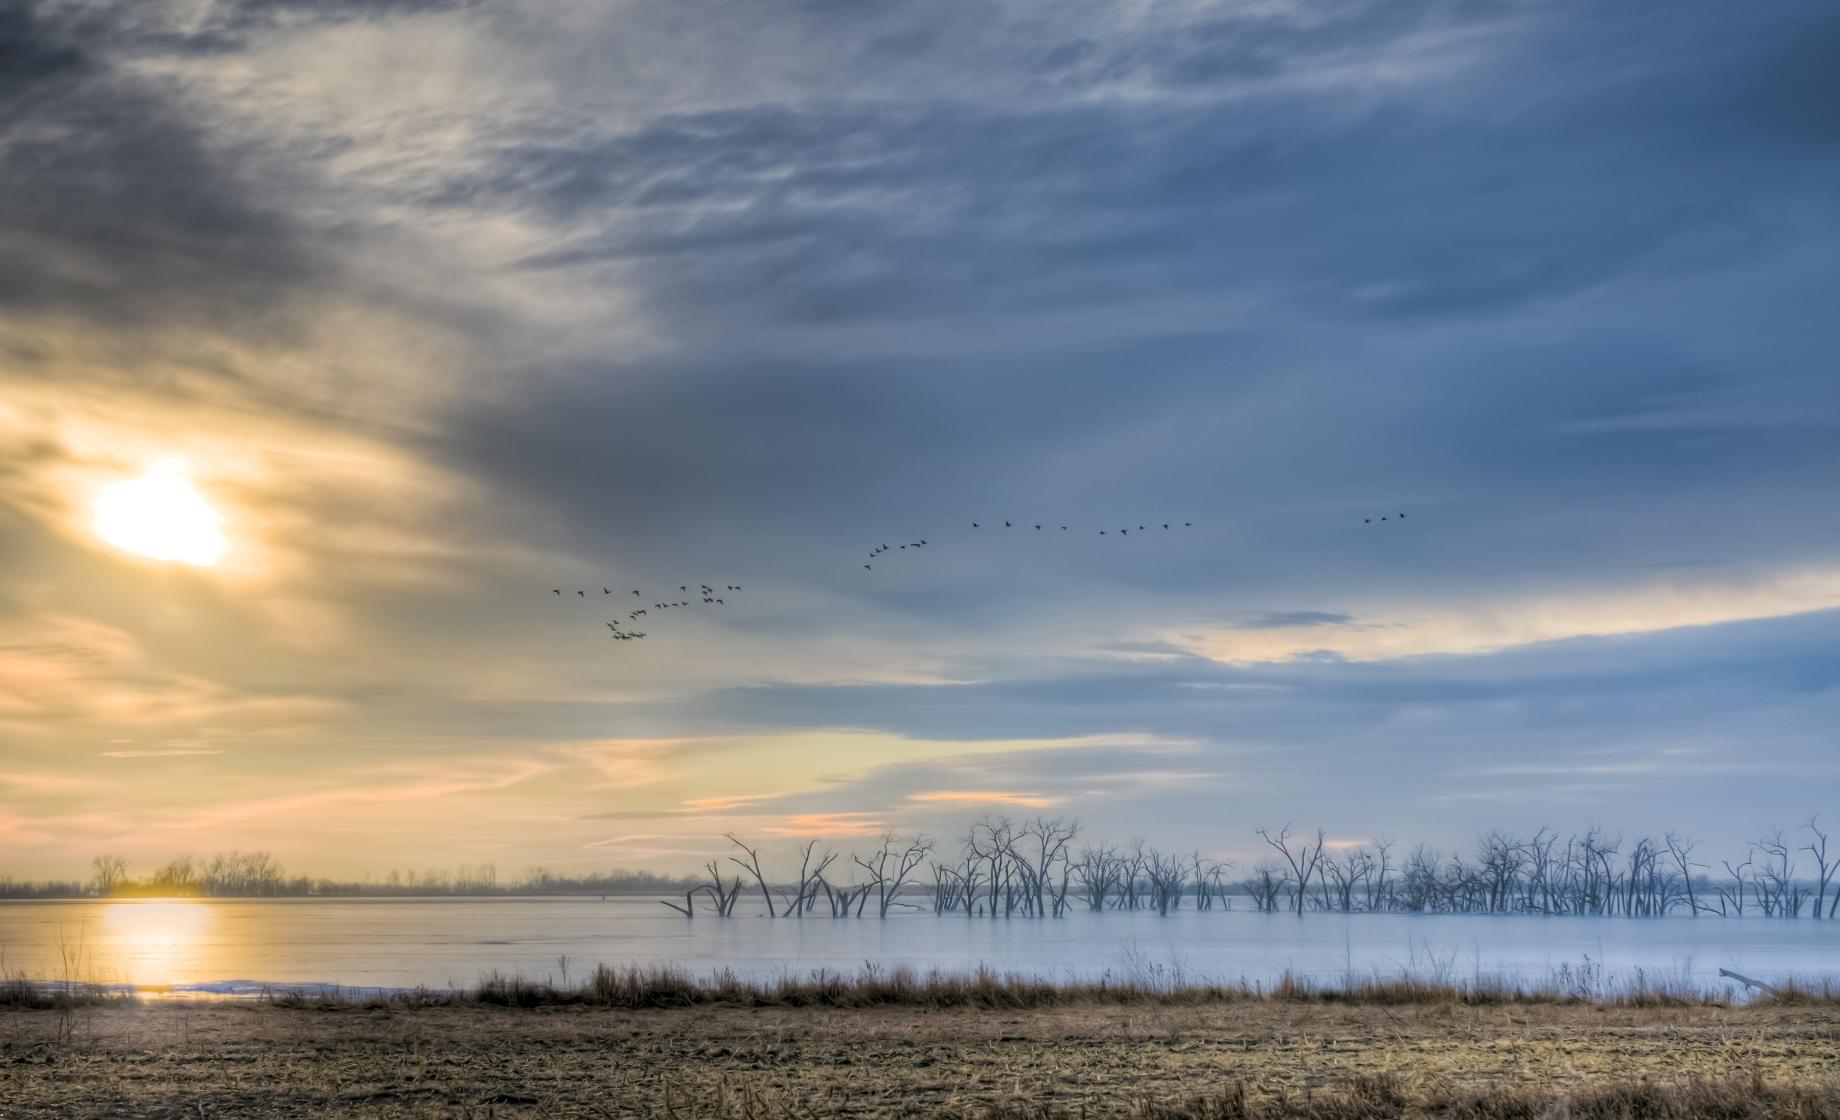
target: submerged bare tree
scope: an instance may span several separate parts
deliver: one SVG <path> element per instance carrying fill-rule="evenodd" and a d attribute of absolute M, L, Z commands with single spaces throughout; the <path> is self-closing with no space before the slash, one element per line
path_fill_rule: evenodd
<path fill-rule="evenodd" d="M 866 858 L 852 856 L 852 861 L 869 873 L 870 879 L 867 885 L 878 898 L 878 916 L 885 918 L 897 902 L 902 890 L 933 848 L 933 842 L 918 833 L 898 839 L 894 832 L 883 833 L 880 846 Z M 870 891 L 864 891 L 859 909 L 866 903 Z"/>
<path fill-rule="evenodd" d="M 730 856 L 731 861 L 746 870 L 750 871 L 759 887 L 769 918 L 777 917 L 773 902 L 773 896 L 761 869 L 758 850 L 745 844 L 731 832 L 725 837 L 749 857 L 746 861 Z"/>
<path fill-rule="evenodd" d="M 824 873 L 838 857 L 835 851 L 827 850 L 813 860 L 819 841 L 814 839 L 805 843 L 800 850 L 801 862 L 796 887 L 783 913 L 800 918 L 815 907 L 820 889 L 829 890 L 824 880 Z"/>
<path fill-rule="evenodd" d="M 924 889 L 936 914 L 962 913 L 969 917 L 1060 917 L 1082 901 L 1088 911 L 1152 909 L 1166 915 L 1192 897 L 1198 911 L 1230 907 L 1233 894 L 1248 898 L 1256 910 L 1393 911 L 1436 913 L 1527 913 L 1653 917 L 1677 913 L 1798 917 L 1812 901 L 1811 916 L 1827 920 L 1840 911 L 1840 865 L 1815 817 L 1803 825 L 1810 842 L 1798 847 L 1780 831 L 1754 843 L 1741 861 L 1723 860 L 1724 879 L 1707 878 L 1707 863 L 1694 860 L 1695 843 L 1674 833 L 1626 840 L 1595 825 L 1567 838 L 1545 826 L 1526 836 L 1495 828 L 1477 838 L 1473 851 L 1444 853 L 1421 844 L 1396 862 L 1392 838 L 1331 845 L 1321 827 L 1300 839 L 1290 826 L 1253 832 L 1274 855 L 1229 886 L 1227 862 L 1208 860 L 1198 849 L 1177 856 L 1137 838 L 1122 848 L 1104 843 L 1077 845 L 1082 826 L 1071 818 L 985 816 L 946 852 L 921 834 L 882 833 L 869 851 L 848 853 L 849 882 L 828 878 L 842 859 L 813 839 L 799 845 L 797 873 L 776 882 L 760 849 L 731 834 L 727 840 L 742 853 L 727 860 L 751 878 L 770 917 L 803 916 L 825 904 L 833 918 L 863 917 L 873 901 L 878 916 L 926 904 L 904 902 L 909 891 Z M 689 918 L 702 906 L 720 916 L 732 915 L 744 891 L 742 874 L 725 881 L 717 860 L 707 863 L 708 881 L 687 886 L 683 902 L 662 903 Z M 231 865 L 255 880 L 274 881 L 280 873 L 265 854 L 231 855 L 203 867 L 207 887 Z M 148 883 L 182 882 L 201 872 L 183 858 L 172 862 Z M 117 863 L 98 860 L 97 883 L 126 878 Z M 1798 852 L 1813 856 L 1814 877 L 1797 877 Z"/>
<path fill-rule="evenodd" d="M 1818 872 L 1812 917 L 1816 919 L 1830 918 L 1834 915 L 1833 905 L 1840 904 L 1840 895 L 1836 896 L 1835 903 L 1823 914 L 1823 908 L 1830 884 L 1836 872 L 1840 872 L 1840 855 L 1830 862 L 1828 851 L 1828 834 L 1817 826 L 1818 814 L 1809 818 L 1803 827 L 1814 836 L 1810 843 L 1801 849 L 1809 852 L 1816 860 Z"/>
<path fill-rule="evenodd" d="M 1317 829 L 1313 841 L 1302 841 L 1294 850 L 1290 842 L 1291 826 L 1287 823 L 1274 838 L 1267 828 L 1260 827 L 1256 832 L 1270 847 L 1279 852 L 1289 865 L 1294 877 L 1293 907 L 1296 913 L 1303 914 L 1310 882 L 1316 873 L 1324 854 L 1325 834 L 1321 828 Z"/>

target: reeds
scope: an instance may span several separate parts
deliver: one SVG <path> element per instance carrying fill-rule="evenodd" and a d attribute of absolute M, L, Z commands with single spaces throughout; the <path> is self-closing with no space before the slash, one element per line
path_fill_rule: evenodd
<path fill-rule="evenodd" d="M 719 1006 L 723 1007 L 979 1009 L 1020 1010 L 1107 1004 L 1201 1005 L 1246 1002 L 1403 1006 L 1563 1005 L 1638 1008 L 1750 1005 L 1757 1006 L 1840 1005 L 1840 985 L 1833 978 L 1783 982 L 1748 1002 L 1734 999 L 1733 989 L 1698 986 L 1683 976 L 1661 979 L 1640 969 L 1621 981 L 1581 969 L 1561 968 L 1542 983 L 1524 984 L 1483 974 L 1466 980 L 1410 975 L 1347 976 L 1329 984 L 1287 972 L 1269 985 L 1249 980 L 1203 981 L 1169 969 L 1143 969 L 1086 980 L 1055 979 L 979 968 L 967 974 L 867 967 L 855 973 L 826 970 L 760 981 L 723 969 L 701 977 L 673 966 L 600 966 L 576 982 L 494 970 L 468 989 L 270 988 L 259 994 L 263 1002 L 286 1008 L 413 1008 L 467 1003 L 510 1008 L 579 1007 L 637 1010 Z M 0 1010 L 60 1009 L 136 1002 L 141 996 L 132 988 L 75 980 L 41 980 L 16 972 L 0 975 Z"/>
<path fill-rule="evenodd" d="M 92 983 L 55 981 L 33 981 L 23 974 L 0 975 L 0 1009 L 15 1010 L 59 1010 L 100 1005 L 132 999 L 132 993 Z"/>
<path fill-rule="evenodd" d="M 915 972 L 911 970 L 868 968 L 854 975 L 825 970 L 755 982 L 724 969 L 702 978 L 678 968 L 598 965 L 581 983 L 570 985 L 514 973 L 490 972 L 474 989 L 451 994 L 453 1001 L 512 1007 L 581 1006 L 639 1010 L 701 1006 L 845 1008 L 904 1007 L 923 1009 L 971 1008 L 1017 1010 L 1099 1004 L 1193 1005 L 1244 1002 L 1332 1003 L 1383 1006 L 1449 1004 L 1473 1006 L 1527 1004 L 1645 1007 L 1731 1006 L 1731 989 L 1700 988 L 1682 979 L 1662 983 L 1639 971 L 1627 981 L 1601 980 L 1589 991 L 1555 982 L 1527 986 L 1485 977 L 1469 981 L 1426 980 L 1410 976 L 1350 978 L 1324 985 L 1287 972 L 1270 986 L 1249 981 L 1195 982 L 1180 977 L 1104 976 L 1095 980 L 1056 980 L 979 968 L 972 973 Z M 1840 991 L 1831 980 L 1811 984 L 1784 983 L 1773 993 L 1749 1002 L 1756 1005 L 1840 1004 Z"/>

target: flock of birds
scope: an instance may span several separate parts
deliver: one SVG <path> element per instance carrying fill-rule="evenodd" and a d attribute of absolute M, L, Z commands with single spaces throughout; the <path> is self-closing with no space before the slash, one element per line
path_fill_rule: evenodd
<path fill-rule="evenodd" d="M 924 537 L 914 541 L 892 547 L 884 542 L 867 553 L 869 562 L 862 565 L 865 570 L 874 570 L 873 561 L 885 553 L 892 551 L 924 548 L 929 543 Z M 1032 528 L 1037 532 L 1052 530 L 1059 532 L 1070 532 L 1070 527 L 1064 524 L 1044 523 L 1033 523 Z M 1180 530 L 1194 527 L 1192 521 L 1175 522 L 1159 523 L 1162 531 Z M 1102 528 L 1097 529 L 1098 535 L 1114 534 L 1120 537 L 1128 537 L 1132 527 L 1128 525 L 1114 529 Z M 1028 528 L 1029 523 L 1019 524 L 1005 519 L 1001 524 L 1005 529 Z M 1136 529 L 1141 533 L 1155 531 L 1158 523 L 1136 525 Z M 970 529 L 981 530 L 987 527 L 982 522 L 971 521 Z M 994 521 L 989 527 L 995 529 Z"/>
<path fill-rule="evenodd" d="M 700 583 L 693 585 L 679 585 L 675 593 L 686 597 L 665 599 L 627 611 L 624 620 L 616 618 L 605 623 L 610 630 L 612 639 L 621 641 L 644 640 L 648 633 L 635 628 L 634 624 L 642 617 L 651 618 L 651 612 L 697 606 L 726 606 L 726 595 L 744 590 L 743 585 L 730 583 L 719 588 L 713 584 Z M 641 589 L 631 589 L 631 595 L 643 601 L 646 597 Z M 613 589 L 601 587 L 603 598 L 617 594 Z M 586 589 L 576 589 L 574 594 L 586 600 Z M 564 597 L 564 589 L 552 588 L 552 595 Z"/>
<path fill-rule="evenodd" d="M 635 627 L 640 618 L 653 618 L 652 613 L 697 606 L 716 607 L 726 606 L 727 596 L 743 590 L 742 585 L 731 583 L 718 586 L 706 583 L 677 585 L 676 596 L 668 595 L 659 601 L 627 611 L 623 620 L 618 618 L 606 622 L 613 640 L 624 641 L 643 640 L 648 634 Z M 1171 521 L 1096 528 L 1096 535 L 1126 538 L 1135 530 L 1140 535 L 1163 532 L 1177 532 L 1193 528 L 1193 521 Z M 894 546 L 884 542 L 871 549 L 862 565 L 865 570 L 874 571 L 877 559 L 894 552 L 923 550 L 929 546 L 928 538 L 920 537 Z M 1004 519 L 1000 524 L 1004 530 L 1024 529 L 1039 532 L 1069 533 L 1073 531 L 1067 523 L 1018 523 Z M 1406 512 L 1364 517 L 1363 524 L 1406 520 Z M 980 532 L 997 527 L 996 522 L 971 521 L 969 529 Z M 631 596 L 644 601 L 647 597 L 641 589 L 631 589 Z M 603 598 L 615 595 L 615 590 L 602 586 L 601 591 Z M 551 593 L 560 598 L 567 597 L 563 588 L 552 588 Z M 587 589 L 575 589 L 574 593 L 583 600 L 587 600 Z"/>

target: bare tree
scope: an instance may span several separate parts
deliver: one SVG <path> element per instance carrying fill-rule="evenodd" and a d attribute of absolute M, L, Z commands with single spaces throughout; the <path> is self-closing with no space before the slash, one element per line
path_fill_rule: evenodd
<path fill-rule="evenodd" d="M 1115 889 L 1122 894 L 1121 879 L 1125 865 L 1115 849 L 1108 845 L 1083 847 L 1073 862 L 1072 874 L 1078 880 L 1080 891 L 1091 911 L 1102 911 L 1108 898 Z"/>
<path fill-rule="evenodd" d="M 1690 862 L 1691 851 L 1696 845 L 1694 841 L 1684 839 L 1671 831 L 1665 836 L 1665 844 L 1677 867 L 1686 895 L 1689 912 L 1697 915 L 1702 909 L 1711 910 L 1699 902 L 1696 892 L 1693 868 L 1705 866 Z"/>
<path fill-rule="evenodd" d="M 1816 919 L 1833 917 L 1833 910 L 1823 911 L 1829 885 L 1836 872 L 1840 870 L 1840 857 L 1836 857 L 1830 864 L 1828 852 L 1828 834 L 1817 827 L 1818 814 L 1810 817 L 1803 827 L 1813 834 L 1814 840 L 1802 849 L 1811 853 L 1817 861 L 1818 869 L 1817 890 L 1812 915 Z M 1840 903 L 1840 895 L 1836 895 L 1836 903 Z"/>
<path fill-rule="evenodd" d="M 1798 917 L 1805 894 L 1794 879 L 1794 863 L 1791 849 L 1779 830 L 1770 837 L 1758 841 L 1756 848 L 1768 858 L 1761 864 L 1756 882 L 1760 892 L 1760 902 L 1768 916 Z"/>
<path fill-rule="evenodd" d="M 1305 841 L 1293 851 L 1290 842 L 1291 825 L 1287 823 L 1275 837 L 1265 828 L 1258 829 L 1257 833 L 1267 844 L 1280 853 L 1290 866 L 1295 881 L 1294 906 L 1295 912 L 1302 915 L 1309 886 L 1323 857 L 1325 834 L 1321 828 L 1317 829 L 1313 841 Z"/>
<path fill-rule="evenodd" d="M 1179 908 L 1185 887 L 1187 875 L 1187 865 L 1183 857 L 1172 855 L 1166 857 L 1152 847 L 1149 852 L 1147 868 L 1149 880 L 1151 904 L 1161 915 L 1165 915 L 1173 908 Z"/>
<path fill-rule="evenodd" d="M 1375 865 L 1373 874 L 1369 879 L 1367 910 L 1372 910 L 1391 907 L 1388 878 L 1391 871 L 1390 852 L 1397 842 L 1391 836 L 1382 836 L 1373 842 Z"/>
<path fill-rule="evenodd" d="M 730 842 L 741 849 L 749 858 L 745 862 L 738 857 L 730 857 L 731 862 L 751 872 L 758 885 L 770 918 L 774 918 L 778 916 L 774 906 L 772 893 L 768 886 L 760 865 L 758 850 L 745 844 L 731 832 L 725 836 Z"/>
<path fill-rule="evenodd" d="M 1280 866 L 1269 859 L 1260 863 L 1242 883 L 1242 887 L 1252 897 L 1256 909 L 1263 912 L 1276 912 L 1280 896 L 1290 880 L 1288 875 Z"/>
<path fill-rule="evenodd" d="M 785 907 L 783 914 L 801 917 L 815 906 L 824 873 L 837 858 L 837 852 L 828 850 L 814 860 L 814 853 L 819 843 L 816 838 L 804 844 L 801 849 L 801 865 L 795 894 Z"/>
<path fill-rule="evenodd" d="M 869 886 L 877 893 L 879 916 L 885 918 L 896 903 L 901 892 L 914 871 L 923 863 L 933 847 L 932 841 L 917 833 L 905 838 L 898 838 L 894 832 L 883 833 L 881 846 L 866 859 L 852 855 L 852 860 L 872 876 Z M 863 905 L 868 897 L 865 892 Z"/>
<path fill-rule="evenodd" d="M 1355 889 L 1374 872 L 1374 856 L 1365 848 L 1353 848 L 1343 853 L 1339 859 L 1331 857 L 1323 862 L 1320 879 L 1325 887 L 1325 907 L 1347 912 L 1353 910 Z"/>
<path fill-rule="evenodd" d="M 93 880 L 97 894 L 106 896 L 126 883 L 126 859 L 118 854 L 104 853 L 93 856 L 91 863 L 93 870 Z"/>

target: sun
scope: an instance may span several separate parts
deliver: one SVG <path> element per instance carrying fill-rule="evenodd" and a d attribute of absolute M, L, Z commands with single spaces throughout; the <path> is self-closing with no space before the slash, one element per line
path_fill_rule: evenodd
<path fill-rule="evenodd" d="M 222 518 L 181 474 L 176 464 L 156 464 L 141 478 L 118 481 L 103 488 L 96 502 L 95 529 L 104 540 L 123 550 L 146 557 L 204 567 L 215 565 L 227 546 L 221 530 Z"/>

